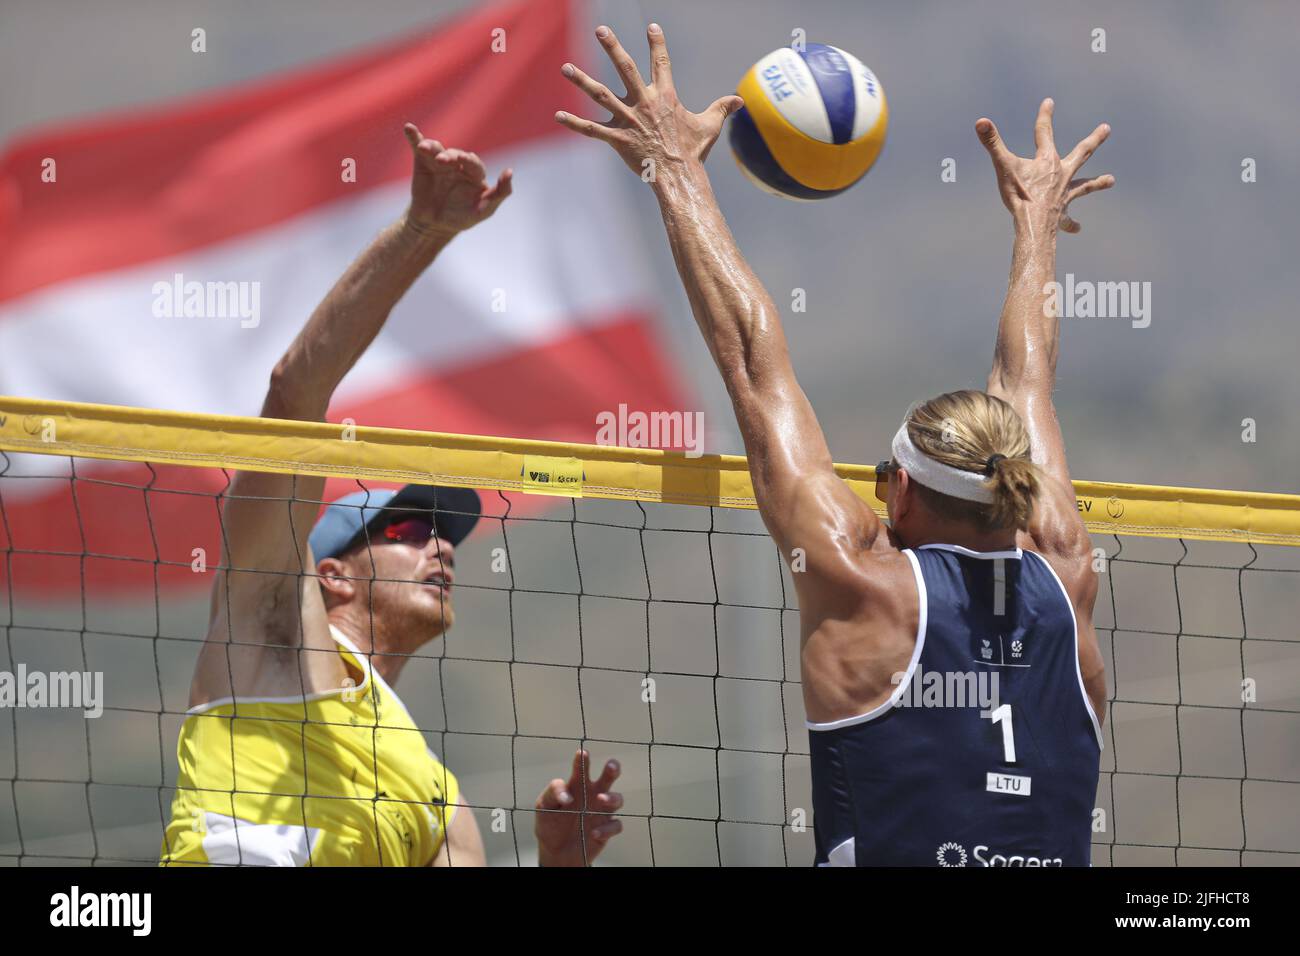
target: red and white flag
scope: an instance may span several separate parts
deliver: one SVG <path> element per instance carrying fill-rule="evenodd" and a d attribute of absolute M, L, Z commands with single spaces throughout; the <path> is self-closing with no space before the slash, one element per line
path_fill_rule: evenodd
<path fill-rule="evenodd" d="M 555 110 L 584 111 L 576 91 L 558 72 L 586 34 L 571 2 L 523 0 L 482 9 L 413 38 L 181 103 L 66 126 L 13 142 L 0 158 L 0 394 L 240 415 L 257 415 L 272 367 L 318 302 L 359 251 L 406 207 L 411 161 L 401 125 L 413 120 L 427 136 L 483 155 L 492 177 L 506 164 L 515 169 L 515 193 L 492 219 L 455 240 L 395 309 L 386 328 L 337 392 L 329 417 L 358 424 L 592 442 L 598 413 L 625 404 L 643 410 L 683 408 L 683 392 L 657 336 L 654 285 L 640 252 L 641 236 L 618 179 L 628 174 L 608 152 L 556 125 Z M 214 553 L 219 539 L 213 498 L 176 491 L 220 491 L 225 479 L 211 470 L 78 463 L 75 487 L 64 458 L 9 455 L 0 488 L 7 528 L 0 546 L 18 549 L 6 570 L 20 589 L 52 593 L 83 586 L 94 592 L 153 588 L 158 559 L 182 565 L 161 570 L 160 584 L 201 586 L 203 577 L 186 572 L 196 537 Z M 185 308 L 194 283 L 239 293 L 224 316 Z M 147 496 L 129 484 L 152 484 Z"/>

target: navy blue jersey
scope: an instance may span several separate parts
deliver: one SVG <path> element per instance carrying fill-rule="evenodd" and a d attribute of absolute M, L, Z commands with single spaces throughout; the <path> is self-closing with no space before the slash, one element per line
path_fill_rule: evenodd
<path fill-rule="evenodd" d="M 916 650 L 891 699 L 869 713 L 831 723 L 809 723 L 817 865 L 876 866 L 1041 866 L 1088 865 L 1101 747 L 1100 726 L 1083 687 L 1077 652 L 1077 628 L 1073 607 L 1059 578 L 1040 554 L 1021 550 L 981 553 L 956 546 L 935 544 L 904 552 L 912 563 L 921 604 Z"/>

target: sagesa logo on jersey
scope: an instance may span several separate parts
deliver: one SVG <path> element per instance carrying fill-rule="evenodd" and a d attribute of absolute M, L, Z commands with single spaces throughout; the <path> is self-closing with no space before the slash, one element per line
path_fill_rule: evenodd
<path fill-rule="evenodd" d="M 976 845 L 971 852 L 976 865 L 988 867 L 1063 867 L 1063 860 L 1059 857 L 1048 857 L 1028 856 L 1017 854 L 1008 856 L 1001 853 L 990 854 L 990 848 L 985 845 Z M 954 842 L 947 842 L 940 845 L 937 850 L 937 862 L 939 867 L 964 867 L 968 865 L 968 853 L 964 847 Z"/>
<path fill-rule="evenodd" d="M 937 862 L 940 867 L 966 867 L 968 858 L 966 850 L 956 842 L 948 842 L 939 846 L 937 853 Z"/>

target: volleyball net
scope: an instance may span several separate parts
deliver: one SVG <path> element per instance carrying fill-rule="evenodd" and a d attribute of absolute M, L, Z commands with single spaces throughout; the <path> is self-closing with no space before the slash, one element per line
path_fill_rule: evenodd
<path fill-rule="evenodd" d="M 221 498 L 237 469 L 329 477 L 326 502 L 351 491 L 412 482 L 475 488 L 484 503 L 480 526 L 456 551 L 456 627 L 409 660 L 397 689 L 430 746 L 458 777 L 479 822 L 491 864 L 533 863 L 533 804 L 547 780 L 566 775 L 576 745 L 621 763 L 624 831 L 606 850 L 602 863 L 640 865 L 806 865 L 813 857 L 813 824 L 799 669 L 798 607 L 791 576 L 757 516 L 745 459 L 336 425 L 0 398 L 0 864 L 156 864 L 176 785 L 176 743 L 207 618 L 212 575 L 221 568 Z M 1300 496 L 1079 481 L 1074 484 L 1101 577 L 1095 617 L 1111 690 L 1094 824 L 1095 865 L 1294 865 L 1300 861 L 1300 576 Z M 837 471 L 879 513 L 872 467 L 837 467 Z"/>

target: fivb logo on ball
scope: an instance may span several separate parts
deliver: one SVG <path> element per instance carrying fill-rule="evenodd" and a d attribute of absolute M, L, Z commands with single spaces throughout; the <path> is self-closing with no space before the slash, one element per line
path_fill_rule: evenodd
<path fill-rule="evenodd" d="M 747 104 L 731 120 L 730 139 L 733 153 L 743 173 L 760 189 L 783 198 L 802 200 L 822 199 L 839 194 L 861 179 L 876 160 L 884 144 L 889 115 L 883 90 L 874 74 L 857 58 L 840 48 L 812 42 L 801 49 L 781 48 L 760 59 L 741 79 L 737 91 Z"/>

